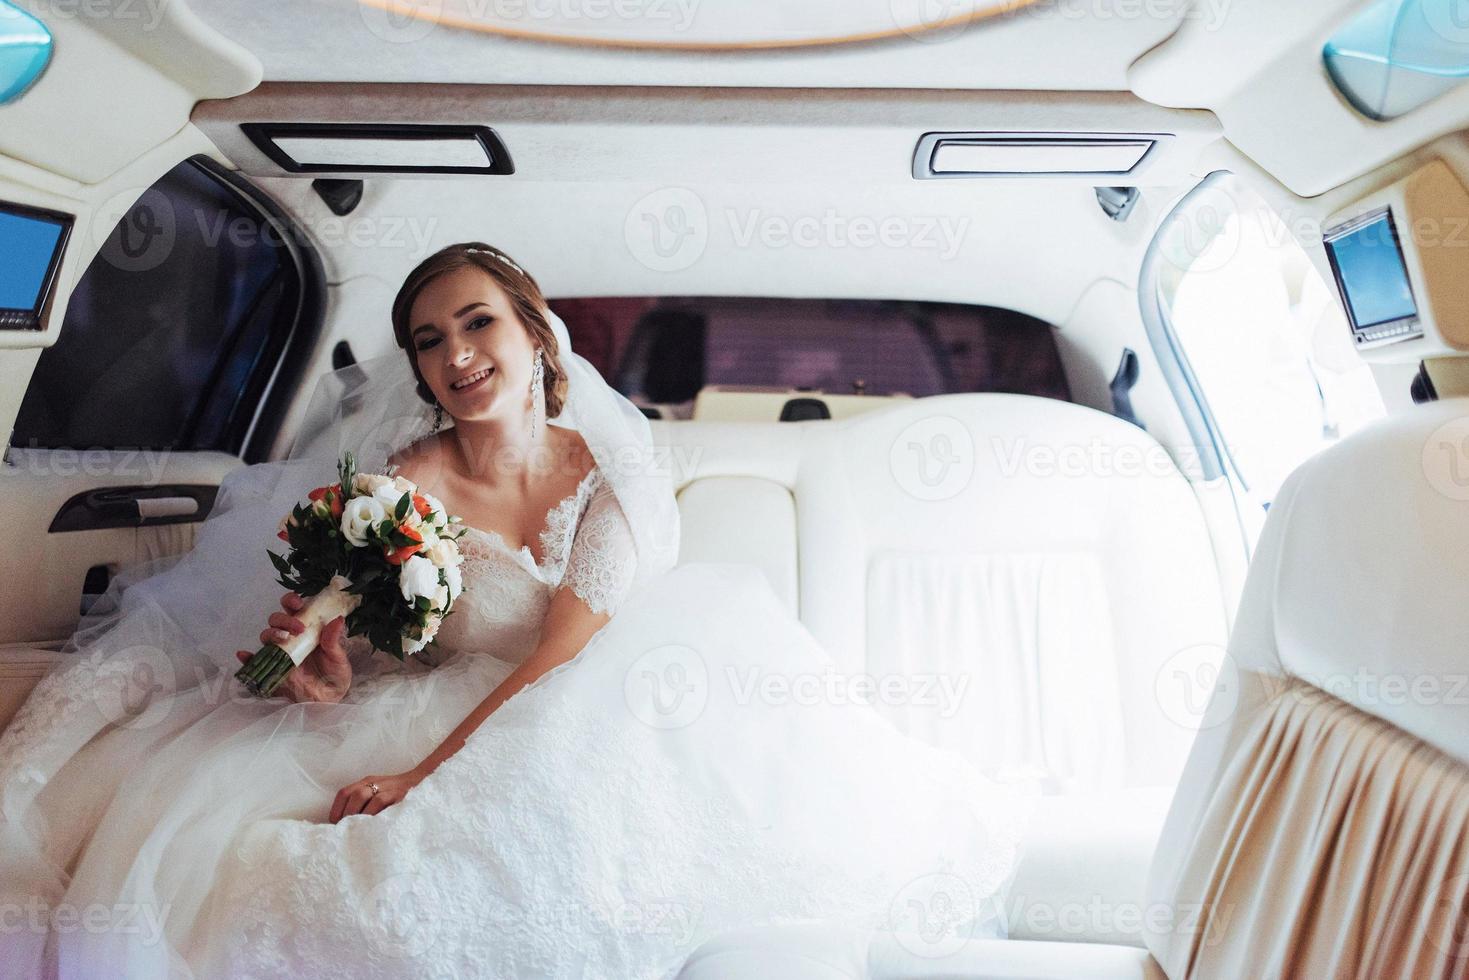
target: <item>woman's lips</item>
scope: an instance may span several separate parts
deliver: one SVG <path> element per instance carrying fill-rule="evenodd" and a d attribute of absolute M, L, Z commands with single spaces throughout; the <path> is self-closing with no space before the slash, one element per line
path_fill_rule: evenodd
<path fill-rule="evenodd" d="M 494 369 L 491 368 L 476 380 L 464 386 L 456 387 L 451 389 L 457 394 L 463 394 L 472 392 L 485 385 L 493 375 Z"/>

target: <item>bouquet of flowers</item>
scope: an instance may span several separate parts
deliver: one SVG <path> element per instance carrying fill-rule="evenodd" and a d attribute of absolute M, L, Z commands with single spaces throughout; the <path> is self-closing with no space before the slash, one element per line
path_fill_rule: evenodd
<path fill-rule="evenodd" d="M 402 477 L 356 473 L 352 453 L 345 454 L 339 466 L 339 483 L 317 488 L 282 521 L 278 536 L 290 546 L 285 557 L 268 551 L 282 585 L 308 600 L 297 616 L 306 628 L 281 646 L 266 645 L 249 657 L 236 675 L 254 695 L 269 696 L 285 676 L 316 647 L 321 628 L 338 616 L 346 616 L 347 635 L 366 635 L 374 647 L 400 658 L 420 650 L 431 641 L 462 590 L 458 537 L 464 532 L 459 518 L 447 516 L 441 503 Z"/>

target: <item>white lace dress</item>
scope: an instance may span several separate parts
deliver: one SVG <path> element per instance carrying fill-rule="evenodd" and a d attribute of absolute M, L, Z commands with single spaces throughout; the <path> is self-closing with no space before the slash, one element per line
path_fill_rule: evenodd
<path fill-rule="evenodd" d="M 539 559 L 478 528 L 463 537 L 465 593 L 440 632 L 438 666 L 395 661 L 354 644 L 355 683 L 344 703 L 298 705 L 233 698 L 150 729 L 144 756 L 135 737 L 121 749 L 95 738 L 50 783 L 26 818 L 47 824 L 45 859 L 72 868 L 63 893 L 44 900 L 77 913 L 0 940 L 0 974 L 153 977 L 670 977 L 699 943 L 732 927 L 822 918 L 951 939 L 982 927 L 1012 866 L 1024 805 L 953 758 L 910 741 L 861 704 L 778 696 L 831 669 L 830 661 L 750 567 L 685 565 L 627 595 L 634 559 L 625 519 L 610 488 L 595 469 L 546 518 Z M 578 656 L 506 702 L 435 772 L 382 814 L 326 822 L 337 789 L 367 774 L 403 772 L 421 760 L 535 647 L 547 605 L 558 588 L 570 588 L 592 608 L 617 613 Z M 0 740 L 0 779 L 24 779 L 27 723 Z M 45 879 L 22 855 L 8 854 L 4 899 L 24 902 L 26 876 Z M 26 712 L 47 710 L 43 690 Z"/>

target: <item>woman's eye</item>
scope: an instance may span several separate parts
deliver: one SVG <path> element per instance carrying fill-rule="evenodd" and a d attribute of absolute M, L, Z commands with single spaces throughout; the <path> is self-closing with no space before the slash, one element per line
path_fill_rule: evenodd
<path fill-rule="evenodd" d="M 490 323 L 493 318 L 485 316 L 475 318 L 467 325 L 467 329 L 471 330 L 480 329 Z"/>
<path fill-rule="evenodd" d="M 433 347 L 439 342 L 439 338 L 429 338 L 419 342 L 416 346 L 416 351 L 425 351 Z"/>

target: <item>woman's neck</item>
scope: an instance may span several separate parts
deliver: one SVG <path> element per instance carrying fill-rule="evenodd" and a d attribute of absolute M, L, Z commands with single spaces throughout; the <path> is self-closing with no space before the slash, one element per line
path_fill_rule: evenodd
<path fill-rule="evenodd" d="M 491 485 L 516 485 L 527 487 L 539 477 L 552 471 L 557 466 L 556 443 L 552 436 L 552 426 L 545 424 L 539 425 L 539 432 L 532 436 L 528 422 L 520 418 L 508 424 L 499 419 L 472 421 L 456 421 L 449 434 L 458 454 L 462 471 L 468 479 Z"/>

